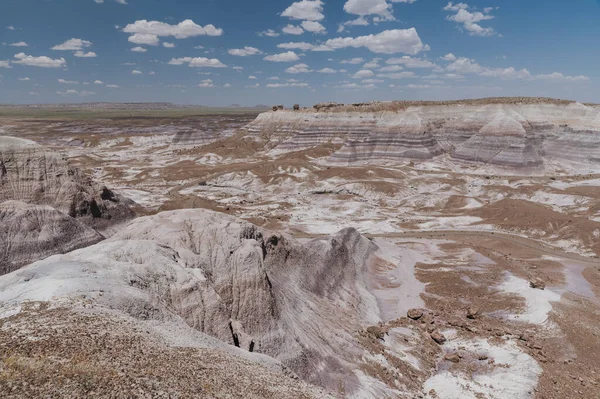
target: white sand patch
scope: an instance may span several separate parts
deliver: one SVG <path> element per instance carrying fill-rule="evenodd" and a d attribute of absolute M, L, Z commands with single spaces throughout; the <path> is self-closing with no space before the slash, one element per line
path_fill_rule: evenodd
<path fill-rule="evenodd" d="M 383 343 L 386 348 L 386 352 L 391 355 L 397 357 L 406 362 L 416 370 L 421 370 L 422 365 L 419 359 L 410 352 L 415 349 L 419 345 L 412 342 L 418 335 L 410 329 L 400 327 L 398 328 L 394 328 L 389 331 Z M 409 339 L 408 343 L 404 340 Z"/>
<path fill-rule="evenodd" d="M 151 208 L 156 207 L 160 207 L 163 203 L 167 201 L 167 196 L 153 193 L 146 191 L 134 189 L 118 189 L 113 191 L 117 192 L 116 193 L 125 197 L 132 200 L 138 204 L 142 206 Z"/>
<path fill-rule="evenodd" d="M 510 314 L 506 316 L 510 320 L 521 321 L 534 324 L 545 324 L 549 323 L 548 319 L 548 315 L 552 308 L 552 302 L 556 302 L 560 301 L 560 295 L 548 289 L 543 290 L 531 288 L 529 282 L 511 274 L 507 273 L 505 281 L 497 287 L 502 292 L 519 295 L 525 300 L 525 309 L 520 314 Z"/>
<path fill-rule="evenodd" d="M 452 217 L 441 217 L 433 218 L 429 221 L 418 224 L 419 228 L 424 230 L 431 229 L 443 230 L 446 229 L 458 229 L 462 228 L 467 227 L 475 223 L 481 222 L 483 219 L 478 217 L 472 216 L 456 216 Z M 481 225 L 477 227 L 480 229 L 491 229 L 493 226 L 485 225 Z"/>
<path fill-rule="evenodd" d="M 371 277 L 368 282 L 369 289 L 376 298 L 380 309 L 380 317 L 385 322 L 404 316 L 409 309 L 424 307 L 424 303 L 420 297 L 425 288 L 425 284 L 421 283 L 414 275 L 415 265 L 419 263 L 433 264 L 436 262 L 432 254 L 439 254 L 440 250 L 436 245 L 444 241 L 425 240 L 415 243 L 411 246 L 407 245 L 395 244 L 385 239 L 377 238 L 373 241 L 380 249 L 374 254 L 389 263 L 390 267 L 382 270 L 371 267 Z"/>
<path fill-rule="evenodd" d="M 530 356 L 522 351 L 512 340 L 500 345 L 492 345 L 486 339 L 465 340 L 455 339 L 447 342 L 444 346 L 445 352 L 453 352 L 460 350 L 477 356 L 484 355 L 495 362 L 495 367 L 481 367 L 480 370 L 468 375 L 446 369 L 441 371 L 426 381 L 424 385 L 424 391 L 428 392 L 433 388 L 440 399 L 509 399 L 531 398 L 542 370 L 538 363 Z"/>

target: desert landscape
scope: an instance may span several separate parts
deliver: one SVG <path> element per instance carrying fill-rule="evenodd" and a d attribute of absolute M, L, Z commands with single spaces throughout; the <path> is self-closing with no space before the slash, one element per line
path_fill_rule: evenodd
<path fill-rule="evenodd" d="M 0 107 L 0 393 L 7 398 L 55 397 L 358 398 L 498 399 L 503 398 L 600 398 L 600 109 L 599 105 L 537 97 L 500 97 L 458 101 L 397 101 L 348 104 L 320 103 L 313 107 L 223 108 L 176 107 L 169 104 L 102 104 L 56 107 Z"/>

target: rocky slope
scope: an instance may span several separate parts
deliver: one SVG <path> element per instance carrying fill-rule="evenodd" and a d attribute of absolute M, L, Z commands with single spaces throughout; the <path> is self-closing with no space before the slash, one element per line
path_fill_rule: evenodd
<path fill-rule="evenodd" d="M 22 306 L 23 301 L 38 301 L 65 304 L 82 295 L 98 306 L 115 310 L 139 320 L 184 321 L 190 327 L 248 351 L 266 354 L 278 360 L 305 380 L 337 393 L 342 385 L 347 395 L 355 397 L 381 397 L 409 384 L 403 376 L 389 386 L 377 381 L 365 385 L 364 356 L 370 356 L 356 333 L 381 321 L 376 296 L 369 292 L 367 270 L 377 246 L 350 228 L 334 236 L 302 243 L 259 229 L 251 224 L 225 215 L 204 210 L 180 210 L 137 219 L 106 241 L 65 255 L 56 255 L 0 278 L 0 302 L 6 307 Z"/>
<path fill-rule="evenodd" d="M 426 103 L 404 104 L 395 107 L 393 103 L 367 106 L 330 108 L 325 110 L 281 111 L 264 113 L 245 128 L 249 135 L 266 137 L 277 144 L 276 150 L 289 151 L 308 148 L 330 142 L 343 144 L 342 148 L 331 156 L 330 161 L 340 163 L 438 159 L 447 156 L 453 161 L 513 168 L 541 168 L 553 161 L 584 164 L 597 164 L 600 160 L 600 111 L 599 107 L 571 102 L 511 101 L 454 102 L 448 104 Z"/>
<path fill-rule="evenodd" d="M 3 244 L 0 250 L 0 275 L 9 272 L 20 266 L 56 253 L 63 253 L 98 242 L 103 237 L 95 230 L 102 230 L 109 226 L 132 218 L 134 214 L 129 205 L 133 202 L 123 199 L 104 186 L 94 182 L 83 175 L 78 169 L 71 166 L 66 159 L 59 154 L 28 140 L 5 136 L 0 136 L 0 228 L 0 240 Z"/>

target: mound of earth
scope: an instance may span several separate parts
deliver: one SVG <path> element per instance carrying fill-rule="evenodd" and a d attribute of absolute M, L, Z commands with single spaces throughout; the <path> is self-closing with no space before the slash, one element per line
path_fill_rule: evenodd
<path fill-rule="evenodd" d="M 35 205 L 17 201 L 7 201 L 0 204 L 0 275 L 12 272 L 22 266 L 57 253 L 64 253 L 94 244 L 102 240 L 102 236 L 90 227 L 71 217 L 62 213 L 47 205 Z"/>

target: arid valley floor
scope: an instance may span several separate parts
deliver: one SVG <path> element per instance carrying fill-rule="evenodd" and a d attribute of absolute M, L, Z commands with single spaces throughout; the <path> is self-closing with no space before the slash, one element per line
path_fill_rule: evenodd
<path fill-rule="evenodd" d="M 522 98 L 440 103 L 388 103 L 270 111 L 225 109 L 139 110 L 23 109 L 0 107 L 0 390 L 2 397 L 227 398 L 535 398 L 600 398 L 600 106 L 565 101 Z"/>

